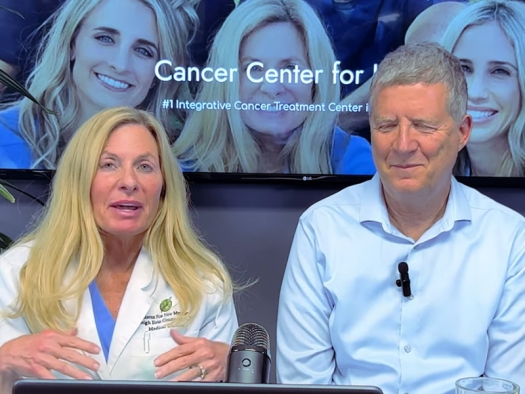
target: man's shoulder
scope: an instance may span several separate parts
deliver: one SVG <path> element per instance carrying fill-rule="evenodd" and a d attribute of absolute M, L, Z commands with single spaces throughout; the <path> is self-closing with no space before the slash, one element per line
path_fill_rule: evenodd
<path fill-rule="evenodd" d="M 338 215 L 344 215 L 347 219 L 356 218 L 360 207 L 364 197 L 366 184 L 371 181 L 366 181 L 359 184 L 347 187 L 311 205 L 301 216 L 301 220 L 313 220 L 317 217 L 332 213 Z"/>
<path fill-rule="evenodd" d="M 502 219 L 510 221 L 520 225 L 525 225 L 525 217 L 518 212 L 499 202 L 471 187 L 462 184 L 458 182 L 460 188 L 466 197 L 473 215 L 477 214 L 484 215 L 488 213 L 501 217 Z"/>

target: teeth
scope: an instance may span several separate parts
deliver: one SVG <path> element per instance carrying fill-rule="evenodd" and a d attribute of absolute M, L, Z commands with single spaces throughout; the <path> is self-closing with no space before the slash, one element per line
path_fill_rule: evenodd
<path fill-rule="evenodd" d="M 495 114 L 497 112 L 495 111 L 484 111 L 470 110 L 468 111 L 467 111 L 469 115 L 471 115 L 473 119 L 484 119 L 489 117 Z"/>
<path fill-rule="evenodd" d="M 97 77 L 106 84 L 118 89 L 126 89 L 130 87 L 130 84 L 128 84 L 124 82 L 116 80 L 101 74 L 97 74 Z"/>
<path fill-rule="evenodd" d="M 119 209 L 130 210 L 134 210 L 138 209 L 138 207 L 133 205 L 116 205 L 115 207 Z"/>

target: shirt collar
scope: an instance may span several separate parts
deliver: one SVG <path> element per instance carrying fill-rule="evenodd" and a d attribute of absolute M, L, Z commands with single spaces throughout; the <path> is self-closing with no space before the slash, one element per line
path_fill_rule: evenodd
<path fill-rule="evenodd" d="M 384 202 L 379 174 L 376 172 L 370 181 L 365 183 L 359 218 L 360 223 L 370 221 L 382 224 L 385 231 L 392 232 L 389 216 Z M 446 231 L 451 229 L 456 221 L 471 221 L 471 211 L 469 203 L 458 181 L 453 177 L 451 177 L 451 189 L 444 215 L 440 220 L 442 229 Z"/>
<path fill-rule="evenodd" d="M 137 258 L 130 280 L 134 280 L 138 287 L 145 291 L 149 290 L 149 286 L 153 284 L 154 270 L 151 257 L 148 251 L 143 247 L 142 248 Z"/>
<path fill-rule="evenodd" d="M 384 224 L 389 223 L 389 218 L 382 194 L 382 190 L 380 178 L 377 171 L 372 178 L 364 184 L 363 196 L 360 210 L 359 219 L 361 223 L 369 221 L 376 222 Z"/>

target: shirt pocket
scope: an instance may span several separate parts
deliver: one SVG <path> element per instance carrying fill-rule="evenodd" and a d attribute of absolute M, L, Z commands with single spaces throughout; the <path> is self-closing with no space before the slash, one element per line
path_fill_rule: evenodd
<path fill-rule="evenodd" d="M 170 336 L 170 329 L 163 329 L 156 331 L 145 331 L 142 335 L 142 339 L 132 339 L 129 344 L 130 348 L 130 355 L 135 356 L 152 357 L 154 358 L 178 346 L 174 339 Z M 181 329 L 180 333 L 185 336 L 197 337 L 199 330 L 189 330 Z"/>
<path fill-rule="evenodd" d="M 169 351 L 179 345 L 174 340 L 169 334 L 169 330 L 165 330 L 167 333 L 161 332 L 145 332 L 142 339 L 131 340 L 129 344 L 129 353 L 130 357 L 125 361 L 125 371 L 122 371 L 124 375 L 118 376 L 118 372 L 115 372 L 113 379 L 152 380 L 157 380 L 154 375 L 156 369 L 154 365 L 154 360 L 160 355 Z M 186 370 L 181 370 L 167 376 L 163 380 L 172 380 Z M 184 335 L 191 336 L 198 336 L 198 330 L 184 333 Z"/>

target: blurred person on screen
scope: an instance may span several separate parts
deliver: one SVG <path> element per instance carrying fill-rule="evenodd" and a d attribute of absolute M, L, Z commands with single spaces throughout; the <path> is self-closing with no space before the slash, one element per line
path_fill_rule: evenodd
<path fill-rule="evenodd" d="M 391 8 L 404 7 L 402 11 L 385 13 L 385 17 L 381 18 L 378 24 L 383 27 L 377 29 L 383 33 L 395 31 L 395 40 L 387 33 L 388 40 L 384 41 L 381 34 L 373 45 L 375 49 L 376 64 L 389 52 L 403 44 L 428 41 L 439 42 L 450 20 L 467 5 L 461 0 L 448 1 L 438 0 L 440 1 L 404 2 L 404 6 L 395 2 L 383 2 L 384 4 L 389 3 Z M 368 114 L 364 111 L 357 112 L 342 112 L 339 117 L 338 125 L 345 130 L 357 132 L 362 135 L 364 130 L 369 131 Z M 372 79 L 365 77 L 364 81 L 357 88 L 343 98 L 341 103 L 358 105 L 367 103 L 369 99 L 369 92 Z M 386 15 L 398 15 L 387 19 Z M 362 49 L 366 53 L 368 49 Z"/>
<path fill-rule="evenodd" d="M 525 90 L 525 4 L 515 1 L 484 0 L 471 4 L 452 20 L 442 39 L 442 45 L 460 59 L 467 81 L 469 97 L 468 112 L 473 117 L 473 131 L 465 150 L 461 153 L 457 171 L 461 175 L 479 176 L 520 177 L 525 176 L 525 113 L 523 101 Z"/>
<path fill-rule="evenodd" d="M 44 106 L 56 112 L 56 115 L 49 115 L 36 104 L 25 98 L 0 113 L 0 146 L 7 150 L 18 168 L 54 169 L 63 149 L 80 125 L 98 111 L 110 107 L 125 105 L 146 109 L 154 113 L 162 122 L 172 141 L 181 128 L 184 116 L 180 111 L 166 111 L 162 109 L 162 101 L 168 97 L 190 98 L 187 83 L 179 82 L 161 83 L 155 76 L 155 65 L 159 59 L 170 59 L 178 65 L 185 66 L 188 61 L 188 45 L 197 17 L 194 7 L 195 0 L 127 0 L 68 0 L 55 12 L 44 27 L 49 29 L 45 34 L 37 55 L 35 67 L 27 81 L 27 89 Z M 0 157 L 0 169 L 5 167 Z"/>
<path fill-rule="evenodd" d="M 186 185 L 171 152 L 164 128 L 151 114 L 129 107 L 116 107 L 97 113 L 79 129 L 64 152 L 53 181 L 52 193 L 43 218 L 35 229 L 0 257 L 0 380 L 5 394 L 15 380 L 22 377 L 131 380 L 171 379 L 216 381 L 225 379 L 225 369 L 229 344 L 238 325 L 232 298 L 232 283 L 226 268 L 212 250 L 206 246 L 193 229 L 189 215 Z"/>
<path fill-rule="evenodd" d="M 28 56 L 33 49 L 34 45 L 41 37 L 39 28 L 52 13 L 62 4 L 64 0 L 0 0 L 0 6 L 5 7 L 4 9 L 0 8 L 0 36 L 3 40 L 0 44 L 0 68 L 21 83 L 24 83 L 27 77 L 28 70 L 31 66 L 31 60 Z M 5 102 L 11 99 L 10 94 L 1 95 L 6 87 L 0 83 L 0 102 Z M 9 88 L 5 93 L 10 93 Z"/>
<path fill-rule="evenodd" d="M 417 16 L 406 32 L 404 43 L 409 44 L 421 42 L 434 42 L 438 43 L 442 40 L 444 32 L 445 32 L 452 19 L 464 9 L 468 5 L 464 3 L 452 1 L 445 2 L 436 4 L 428 8 Z"/>
<path fill-rule="evenodd" d="M 15 79 L 17 72 L 17 68 L 8 63 L 7 63 L 0 59 L 0 69 L 10 77 Z M 0 82 L 0 96 L 1 98 L 3 94 L 7 87 L 8 86 Z"/>
<path fill-rule="evenodd" d="M 379 63 L 386 54 L 404 43 L 404 37 L 409 27 L 420 13 L 432 6 L 444 2 L 468 2 L 468 0 L 305 0 L 317 13 L 325 26 L 334 48 L 337 59 L 341 61 L 341 69 L 356 70 L 364 70 L 364 80 L 368 80 L 373 74 L 374 64 Z M 360 86 L 355 84 L 342 85 L 343 94 L 347 95 Z M 240 0 L 240 3 L 253 0 Z"/>
<path fill-rule="evenodd" d="M 377 172 L 371 180 L 348 188 L 313 205 L 300 217 L 282 284 L 277 321 L 277 380 L 282 383 L 371 385 L 380 387 L 386 393 L 431 393 L 454 394 L 456 379 L 480 375 L 507 379 L 525 386 L 525 217 L 455 180 L 452 173 L 459 152 L 467 143 L 472 129 L 472 117 L 467 112 L 467 86 L 460 61 L 436 43 L 419 43 L 400 47 L 385 57 L 373 79 L 370 102 L 371 141 Z M 400 277 L 399 266 L 401 262 L 407 263 L 411 294 L 405 294 L 396 282 Z"/>
<path fill-rule="evenodd" d="M 213 68 L 238 69 L 232 82 L 202 82 L 196 98 L 197 103 L 213 102 L 228 103 L 233 106 L 230 110 L 214 110 L 192 111 L 172 150 L 187 171 L 206 172 L 280 173 L 323 174 L 339 173 L 350 174 L 373 174 L 375 170 L 369 144 L 365 139 L 347 134 L 335 126 L 337 112 L 327 110 L 288 111 L 278 108 L 276 103 L 326 106 L 339 101 L 339 83 L 332 83 L 330 74 L 335 58 L 328 36 L 315 12 L 304 0 L 250 0 L 240 4 L 227 18 L 214 39 L 207 66 Z M 306 83 L 291 81 L 285 76 L 283 81 L 255 83 L 247 77 L 247 66 L 257 61 L 265 66 L 251 69 L 253 78 L 262 78 L 267 69 L 281 70 L 296 69 L 323 70 L 319 82 Z M 245 110 L 233 108 L 236 102 L 269 105 L 270 110 Z"/>

